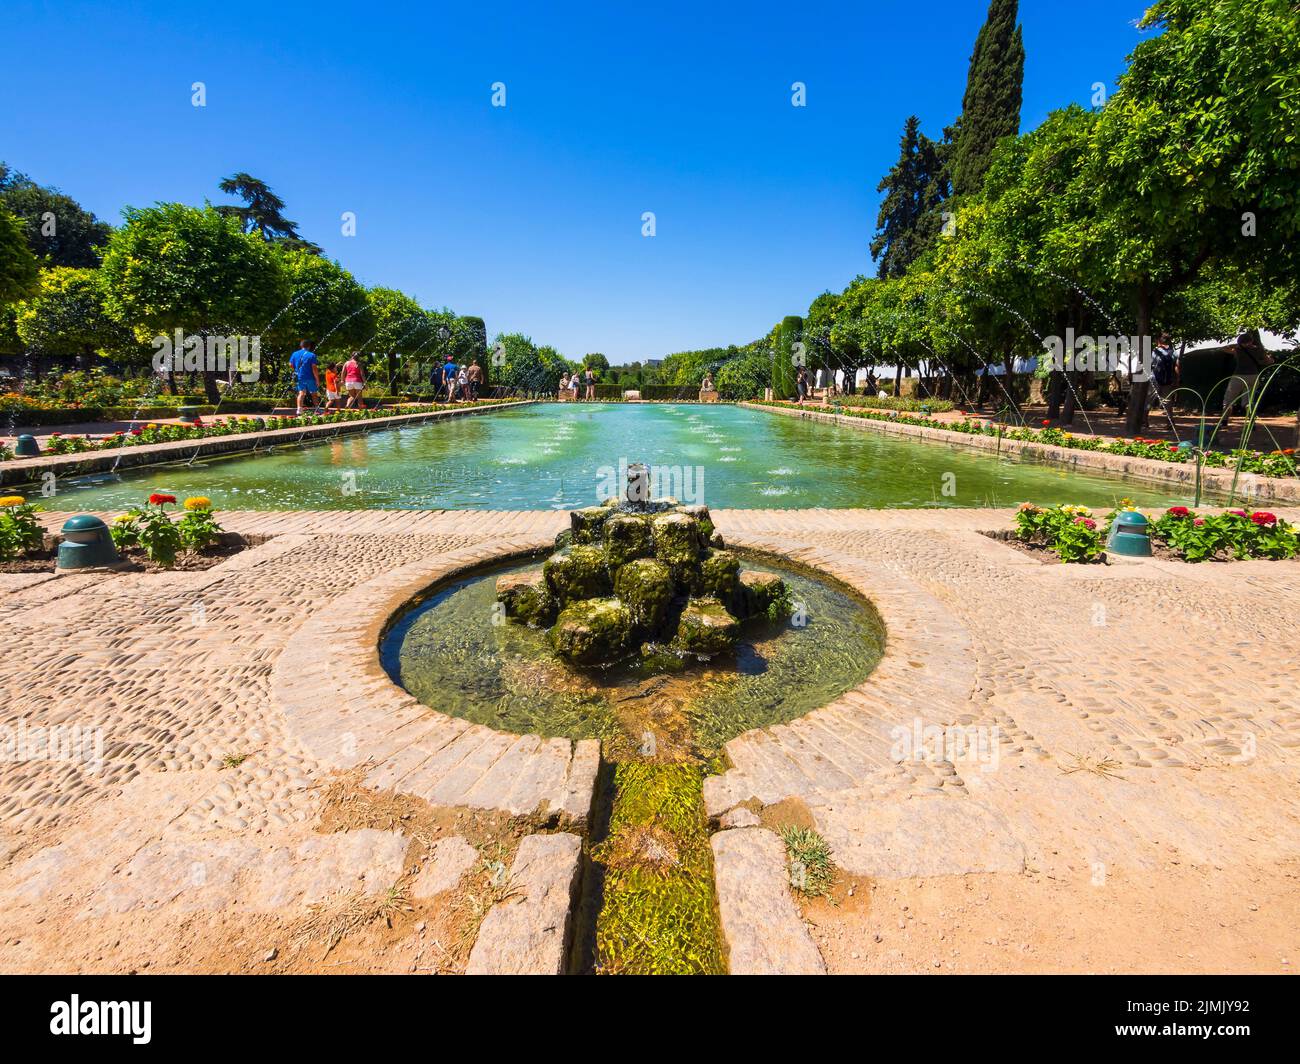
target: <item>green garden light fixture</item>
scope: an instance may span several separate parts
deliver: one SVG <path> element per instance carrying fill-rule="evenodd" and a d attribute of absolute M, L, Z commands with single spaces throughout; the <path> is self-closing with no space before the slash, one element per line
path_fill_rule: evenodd
<path fill-rule="evenodd" d="M 1118 515 L 1112 525 L 1107 544 L 1107 551 L 1121 556 L 1132 557 L 1152 557 L 1152 551 L 1147 519 L 1141 514 L 1135 511 L 1124 511 Z"/>
<path fill-rule="evenodd" d="M 70 570 L 103 567 L 119 564 L 121 560 L 114 545 L 106 524 L 99 518 L 85 514 L 73 516 L 62 525 L 62 539 L 58 552 L 57 569 Z"/>
<path fill-rule="evenodd" d="M 16 457 L 36 457 L 40 455 L 40 447 L 35 437 L 29 434 L 18 435 L 16 440 L 14 453 Z"/>

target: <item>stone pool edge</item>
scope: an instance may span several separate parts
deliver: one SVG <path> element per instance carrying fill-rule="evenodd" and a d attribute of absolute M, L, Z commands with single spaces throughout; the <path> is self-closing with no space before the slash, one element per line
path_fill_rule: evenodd
<path fill-rule="evenodd" d="M 779 408 L 745 401 L 736 405 L 747 409 L 838 424 L 855 429 L 936 442 L 978 450 L 1027 456 L 1042 464 L 1062 467 L 1081 472 L 1093 472 L 1193 490 L 1197 473 L 1194 465 L 1074 449 L 1028 441 L 1000 439 L 987 437 L 934 428 L 835 414 L 818 410 Z M 1242 472 L 1237 479 L 1236 495 L 1256 500 L 1300 504 L 1300 479 L 1283 479 Z M 1207 493 L 1226 496 L 1232 491 L 1232 471 L 1206 468 L 1202 470 L 1202 490 Z"/>
<path fill-rule="evenodd" d="M 421 411 L 417 413 L 309 426 L 248 432 L 196 440 L 137 445 L 100 451 L 9 460 L 0 464 L 0 486 L 24 485 L 40 480 L 47 472 L 59 477 L 80 476 L 123 468 L 162 465 L 187 459 L 253 451 L 264 445 L 292 444 L 456 417 L 476 415 L 535 404 L 539 400 L 519 400 L 468 407 Z"/>

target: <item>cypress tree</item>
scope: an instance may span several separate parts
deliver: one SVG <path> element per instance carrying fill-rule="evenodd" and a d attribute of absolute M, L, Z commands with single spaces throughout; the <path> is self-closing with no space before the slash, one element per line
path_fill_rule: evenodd
<path fill-rule="evenodd" d="M 794 361 L 795 350 L 794 345 L 802 340 L 803 320 L 801 316 L 788 316 L 774 329 L 773 349 L 772 383 L 774 398 L 787 399 L 794 395 L 797 370 Z"/>
<path fill-rule="evenodd" d="M 1017 22 L 1019 0 L 991 0 L 986 21 L 979 33 L 972 53 L 953 161 L 952 178 L 953 192 L 959 196 L 979 192 L 994 148 L 1001 139 L 1019 132 L 1025 57 L 1021 29 Z"/>

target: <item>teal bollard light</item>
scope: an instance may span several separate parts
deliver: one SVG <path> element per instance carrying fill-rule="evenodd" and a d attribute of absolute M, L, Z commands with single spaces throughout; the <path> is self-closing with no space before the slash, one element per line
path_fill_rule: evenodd
<path fill-rule="evenodd" d="M 36 457 L 40 455 L 40 448 L 38 443 L 34 436 L 27 434 L 17 436 L 14 453 L 16 457 Z"/>
<path fill-rule="evenodd" d="M 1133 511 L 1125 511 L 1118 515 L 1112 525 L 1106 548 L 1109 552 L 1125 557 L 1152 557 L 1152 551 L 1147 519 L 1141 514 Z"/>
<path fill-rule="evenodd" d="M 61 528 L 63 538 L 58 550 L 57 569 L 68 570 L 110 566 L 119 564 L 121 560 L 114 545 L 107 526 L 102 520 L 91 515 L 76 515 L 67 520 Z"/>

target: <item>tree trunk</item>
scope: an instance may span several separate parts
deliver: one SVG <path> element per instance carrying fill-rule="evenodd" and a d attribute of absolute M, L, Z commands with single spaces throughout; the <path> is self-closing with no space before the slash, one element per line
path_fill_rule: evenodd
<path fill-rule="evenodd" d="M 897 365 L 895 373 L 893 394 L 896 398 L 901 396 L 901 381 L 903 369 L 901 365 Z"/>
<path fill-rule="evenodd" d="M 1147 400 L 1150 384 L 1148 380 L 1132 381 L 1130 392 L 1130 405 L 1127 413 L 1126 428 L 1128 435 L 1132 436 L 1146 428 L 1147 420 Z M 1145 350 L 1149 340 L 1151 316 L 1151 302 L 1149 281 L 1144 277 L 1138 286 L 1136 311 L 1137 323 L 1137 339 L 1139 346 L 1138 356 Z"/>
<path fill-rule="evenodd" d="M 205 397 L 208 403 L 214 405 L 220 402 L 221 396 L 217 386 L 217 373 L 212 370 L 203 370 L 202 377 Z"/>

